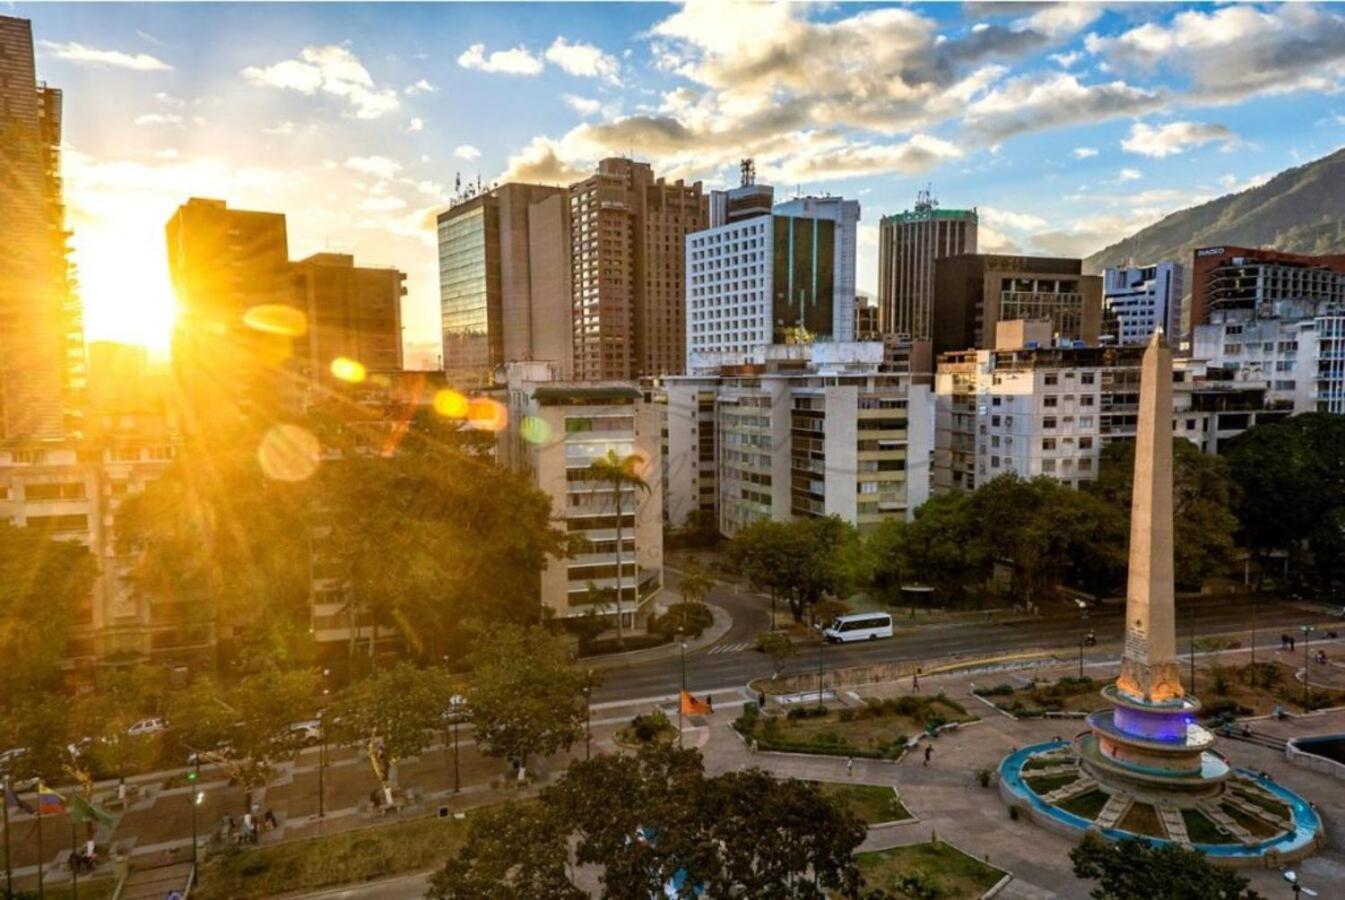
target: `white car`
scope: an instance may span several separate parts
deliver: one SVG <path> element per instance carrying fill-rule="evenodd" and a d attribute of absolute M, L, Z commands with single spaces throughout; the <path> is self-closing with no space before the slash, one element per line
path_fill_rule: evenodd
<path fill-rule="evenodd" d="M 140 736 L 160 733 L 167 730 L 167 723 L 165 719 L 161 718 L 149 718 L 138 721 L 128 728 L 126 733 L 130 736 Z"/>
<path fill-rule="evenodd" d="M 0 752 L 0 771 L 8 771 L 12 766 L 29 752 L 29 748 L 23 747 L 17 747 Z"/>
<path fill-rule="evenodd" d="M 305 746 L 312 746 L 321 742 L 323 737 L 321 720 L 316 719 L 292 723 L 289 727 L 290 732 L 301 740 Z"/>

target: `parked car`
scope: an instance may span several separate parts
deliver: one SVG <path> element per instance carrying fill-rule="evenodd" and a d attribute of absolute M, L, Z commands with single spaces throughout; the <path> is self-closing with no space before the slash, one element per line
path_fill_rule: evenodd
<path fill-rule="evenodd" d="M 29 748 L 23 747 L 17 747 L 0 752 L 0 772 L 8 772 L 12 766 L 24 757 L 29 752 Z"/>
<path fill-rule="evenodd" d="M 322 725 L 320 718 L 293 723 L 289 727 L 290 732 L 301 739 L 304 746 L 313 746 L 321 742 L 323 738 Z"/>
<path fill-rule="evenodd" d="M 442 717 L 447 723 L 464 722 L 471 718 L 467 700 L 463 695 L 455 694 L 449 698 L 449 704 L 443 712 Z"/>
<path fill-rule="evenodd" d="M 212 750 L 191 750 L 187 758 L 186 765 L 191 766 L 203 765 L 215 761 L 214 757 L 227 757 L 232 756 L 234 749 L 232 741 L 225 740 L 219 742 Z"/>
<path fill-rule="evenodd" d="M 127 735 L 132 736 L 138 736 L 149 735 L 163 732 L 167 730 L 168 725 L 165 719 L 156 717 L 152 718 L 143 719 L 135 723 L 127 729 Z"/>

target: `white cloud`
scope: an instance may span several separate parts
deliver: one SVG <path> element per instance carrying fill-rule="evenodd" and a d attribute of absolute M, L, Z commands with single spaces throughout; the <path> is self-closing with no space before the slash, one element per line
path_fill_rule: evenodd
<path fill-rule="evenodd" d="M 63 43 L 46 40 L 37 42 L 44 53 L 59 59 L 76 63 L 128 69 L 139 71 L 163 71 L 173 69 L 169 64 L 149 54 L 100 49 L 74 42 Z"/>
<path fill-rule="evenodd" d="M 1133 124 L 1128 135 L 1120 144 L 1126 152 L 1156 158 L 1161 158 L 1182 153 L 1189 148 L 1199 146 L 1212 141 L 1221 141 L 1227 149 L 1236 142 L 1236 135 L 1223 124 L 1186 121 L 1174 121 L 1155 127 L 1143 122 L 1137 122 Z"/>
<path fill-rule="evenodd" d="M 458 158 L 466 160 L 472 160 L 480 158 L 481 154 L 480 150 L 474 146 L 469 144 L 464 144 L 456 147 L 453 151 L 453 155 Z"/>
<path fill-rule="evenodd" d="M 602 110 L 603 104 L 599 100 L 581 97 L 571 94 L 565 94 L 562 98 L 564 102 L 580 115 L 586 117 L 594 116 Z"/>
<path fill-rule="evenodd" d="M 1085 44 L 1091 53 L 1103 54 L 1115 66 L 1129 66 L 1147 70 L 1163 67 L 1188 75 L 1193 98 L 1203 102 L 1234 102 L 1256 94 L 1273 94 L 1301 90 L 1333 91 L 1345 86 L 1345 18 L 1333 4 L 1286 3 L 1263 7 L 1239 4 L 1180 11 L 1166 26 L 1151 21 L 1114 37 L 1089 36 Z"/>
<path fill-rule="evenodd" d="M 1138 169 L 1130 168 L 1123 168 L 1118 172 L 1117 179 L 1120 182 L 1125 182 L 1138 180 L 1142 178 L 1142 173 Z"/>
<path fill-rule="evenodd" d="M 572 43 L 562 36 L 558 36 L 545 52 L 545 58 L 568 74 L 579 77 L 600 78 L 611 85 L 620 85 L 619 71 L 621 66 L 615 57 L 605 53 L 597 46 L 581 43 Z"/>
<path fill-rule="evenodd" d="M 1074 64 L 1082 58 L 1083 53 L 1079 51 L 1071 51 L 1071 52 L 1051 54 L 1050 58 L 1063 68 L 1067 69 L 1072 68 Z"/>
<path fill-rule="evenodd" d="M 977 211 L 980 222 L 988 224 L 993 228 L 1017 231 L 1033 231 L 1047 227 L 1048 222 L 1044 219 L 1032 214 L 999 209 L 992 207 L 979 207 Z"/>
<path fill-rule="evenodd" d="M 1081 160 L 1097 156 L 1099 151 L 1093 147 L 1081 146 L 1075 148 L 1072 152 L 1073 158 Z"/>
<path fill-rule="evenodd" d="M 499 73 L 531 76 L 540 74 L 544 67 L 544 62 L 522 45 L 508 50 L 496 51 L 486 54 L 484 44 L 478 43 L 472 45 L 457 58 L 457 64 L 463 68 L 492 73 Z"/>
<path fill-rule="evenodd" d="M 1038 76 L 1020 76 L 1010 79 L 967 107 L 965 120 L 973 132 L 989 140 L 1000 140 L 1017 134 L 1144 113 L 1162 107 L 1165 99 L 1159 92 L 1131 85 L 1119 80 L 1106 83 L 1082 84 L 1074 74 L 1060 72 Z"/>
<path fill-rule="evenodd" d="M 391 179 L 397 176 L 402 168 L 401 164 L 387 157 L 375 155 L 371 156 L 353 156 L 346 159 L 344 163 L 345 167 L 353 171 L 383 179 Z"/>
<path fill-rule="evenodd" d="M 165 92 L 156 92 L 153 97 L 160 103 L 171 108 L 184 108 L 186 105 L 186 101 L 171 95 Z"/>
<path fill-rule="evenodd" d="M 1239 179 L 1231 173 L 1221 176 L 1219 180 L 1220 186 L 1229 193 L 1237 193 L 1260 186 L 1268 182 L 1277 173 L 1269 172 L 1250 176 L 1245 179 Z"/>
<path fill-rule="evenodd" d="M 168 126 L 181 128 L 185 126 L 185 121 L 181 115 L 169 113 L 148 113 L 137 116 L 133 123 L 138 126 Z"/>
<path fill-rule="evenodd" d="M 404 94 L 411 96 L 426 93 L 433 93 L 437 91 L 437 87 L 423 78 L 404 88 Z"/>
<path fill-rule="evenodd" d="M 243 77 L 251 84 L 295 91 L 309 95 L 321 92 L 344 99 L 352 106 L 354 118 L 375 119 L 398 108 L 399 102 L 395 91 L 376 87 L 369 72 L 351 51 L 340 45 L 306 46 L 297 59 L 285 60 L 266 67 L 248 67 L 242 70 Z"/>
<path fill-rule="evenodd" d="M 265 134 L 280 136 L 287 136 L 295 134 L 297 130 L 295 123 L 291 121 L 286 120 L 278 122 L 274 125 L 262 129 Z"/>
<path fill-rule="evenodd" d="M 408 132 L 421 132 L 424 128 L 424 120 L 418 117 L 412 117 L 408 125 Z"/>

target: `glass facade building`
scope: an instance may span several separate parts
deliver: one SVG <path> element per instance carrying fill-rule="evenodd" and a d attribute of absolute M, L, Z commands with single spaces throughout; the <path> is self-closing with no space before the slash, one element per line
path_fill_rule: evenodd
<path fill-rule="evenodd" d="M 444 370 L 450 374 L 487 373 L 502 361 L 502 340 L 498 324 L 500 316 L 500 277 L 497 208 L 481 197 L 472 203 L 456 207 L 438 221 L 437 228 L 441 308 L 443 335 Z"/>

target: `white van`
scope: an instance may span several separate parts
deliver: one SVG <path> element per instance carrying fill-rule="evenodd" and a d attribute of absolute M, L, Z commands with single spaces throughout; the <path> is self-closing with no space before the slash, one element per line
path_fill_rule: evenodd
<path fill-rule="evenodd" d="M 823 636 L 828 642 L 837 643 L 893 637 L 893 626 L 890 614 L 884 613 L 861 613 L 842 616 L 833 621 L 823 632 Z"/>

